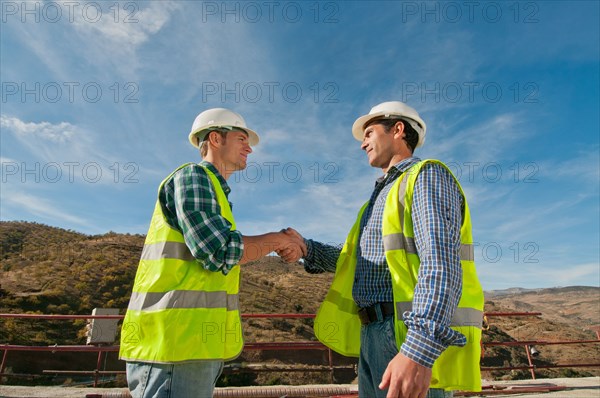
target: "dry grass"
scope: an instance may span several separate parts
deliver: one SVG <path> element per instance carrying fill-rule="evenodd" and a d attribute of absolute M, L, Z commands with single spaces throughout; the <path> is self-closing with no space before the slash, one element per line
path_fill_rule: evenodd
<path fill-rule="evenodd" d="M 90 236 L 32 223 L 0 222 L 1 261 L 0 276 L 0 312 L 89 313 L 93 307 L 126 307 L 144 236 L 109 233 L 101 236 Z M 564 340 L 588 340 L 597 338 L 591 327 L 600 324 L 600 288 L 568 287 L 531 291 L 487 292 L 486 311 L 534 311 L 543 313 L 539 318 L 491 318 L 491 329 L 484 334 L 485 341 Z M 313 275 L 306 273 L 301 264 L 286 264 L 277 257 L 268 257 L 242 267 L 241 303 L 242 313 L 280 313 L 303 314 L 316 312 L 327 291 L 332 279 L 332 274 Z M 243 322 L 246 342 L 302 341 L 315 340 L 310 319 L 248 319 Z M 76 325 L 71 335 L 55 324 L 44 324 L 44 329 L 36 329 L 31 322 L 0 321 L 0 343 L 27 343 L 34 337 L 39 344 L 70 344 L 83 342 L 83 335 L 75 336 L 82 324 Z M 548 345 L 535 347 L 542 353 L 535 360 L 537 364 L 597 363 L 600 359 L 600 344 L 581 345 Z M 239 362 L 291 365 L 322 365 L 328 362 L 323 351 L 246 352 Z M 293 384 L 329 382 L 329 375 L 325 373 L 284 372 L 280 373 L 260 373 L 253 382 L 264 384 Z M 486 349 L 483 366 L 526 365 L 527 361 L 524 348 L 500 348 Z M 560 377 L 582 375 L 600 375 L 598 368 L 580 369 L 539 371 L 540 376 Z M 529 378 L 529 371 L 486 375 L 491 378 Z M 338 381 L 350 382 L 353 378 L 353 372 L 341 372 L 335 375 Z M 355 360 L 335 356 L 335 365 L 354 364 Z"/>

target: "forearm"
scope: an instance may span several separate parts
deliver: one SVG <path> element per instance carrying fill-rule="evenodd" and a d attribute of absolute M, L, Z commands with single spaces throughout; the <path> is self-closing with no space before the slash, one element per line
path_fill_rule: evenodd
<path fill-rule="evenodd" d="M 242 236 L 244 248 L 239 264 L 244 264 L 251 261 L 255 261 L 278 249 L 283 243 L 281 233 L 272 232 L 266 234 L 251 236 Z"/>

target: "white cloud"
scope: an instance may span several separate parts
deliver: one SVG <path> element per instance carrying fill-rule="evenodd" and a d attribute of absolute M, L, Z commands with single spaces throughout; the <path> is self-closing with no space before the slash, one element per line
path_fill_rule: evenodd
<path fill-rule="evenodd" d="M 76 81 L 83 82 L 83 78 L 112 81 L 114 72 L 129 79 L 135 79 L 139 68 L 138 53 L 139 48 L 150 41 L 150 38 L 158 34 L 170 20 L 173 12 L 180 8 L 180 3 L 169 1 L 133 2 L 118 3 L 58 1 L 53 3 L 60 13 L 60 18 L 54 23 L 45 20 L 40 23 L 7 23 L 5 34 L 10 35 L 24 44 L 38 59 L 50 74 L 49 78 L 71 82 Z M 14 69 L 10 72 L 16 76 L 21 76 L 21 70 Z"/>
<path fill-rule="evenodd" d="M 62 122 L 54 124 L 46 121 L 38 122 L 28 122 L 12 116 L 6 116 L 2 115 L 0 119 L 1 127 L 7 131 L 11 132 L 23 146 L 27 148 L 32 155 L 38 160 L 51 161 L 64 160 L 73 161 L 88 161 L 101 158 L 93 143 L 92 134 L 68 122 Z"/>
<path fill-rule="evenodd" d="M 65 81 L 73 81 L 73 76 L 68 73 L 73 69 L 73 65 L 71 56 L 66 56 L 60 50 L 58 43 L 62 44 L 73 39 L 68 38 L 57 40 L 56 24 L 37 23 L 33 24 L 15 23 L 3 25 L 3 35 L 12 36 L 23 44 L 23 48 L 27 48 L 38 58 L 34 61 L 43 65 L 45 70 L 51 73 L 53 79 L 57 79 Z M 28 71 L 29 68 L 22 68 L 7 62 L 6 78 L 12 79 L 17 81 L 23 79 L 23 73 Z"/>
<path fill-rule="evenodd" d="M 227 106 L 241 113 L 263 139 L 250 159 L 263 167 L 263 179 L 255 184 L 243 182 L 233 188 L 234 210 L 243 233 L 261 233 L 290 225 L 306 235 L 326 241 L 343 241 L 362 203 L 369 198 L 378 170 L 369 167 L 349 129 L 354 119 L 382 100 L 405 99 L 423 115 L 429 127 L 427 145 L 416 154 L 423 158 L 432 157 L 463 165 L 461 182 L 471 206 L 476 237 L 479 241 L 538 242 L 548 260 L 547 267 L 556 268 L 567 258 L 576 263 L 590 263 L 590 233 L 577 226 L 598 230 L 596 218 L 599 174 L 598 145 L 572 157 L 548 140 L 546 122 L 556 117 L 555 89 L 577 115 L 576 96 L 587 100 L 593 94 L 567 78 L 583 70 L 581 77 L 589 81 L 588 64 L 564 63 L 577 58 L 558 50 L 575 40 L 567 35 L 540 60 L 531 55 L 547 50 L 541 44 L 554 18 L 535 25 L 466 23 L 424 23 L 417 17 L 398 24 L 400 4 L 378 8 L 366 2 L 340 3 L 340 24 L 313 24 L 313 11 L 327 12 L 303 5 L 304 17 L 300 24 L 267 21 L 264 13 L 262 23 L 223 21 L 218 17 L 202 21 L 201 2 L 112 2 L 78 3 L 73 22 L 68 22 L 67 1 L 59 3 L 64 15 L 59 23 L 22 23 L 17 17 L 2 25 L 3 77 L 30 86 L 35 82 L 98 82 L 111 100 L 113 83 L 135 82 L 140 101 L 136 104 L 99 102 L 7 103 L 1 120 L 3 137 L 2 160 L 32 169 L 30 162 L 98 162 L 106 172 L 101 182 L 113 180 L 111 164 L 133 162 L 139 166 L 140 181 L 157 183 L 178 163 L 199 158 L 185 140 L 195 113 L 214 106 Z M 41 186 L 17 197 L 27 202 L 25 209 L 70 219 L 59 197 L 75 200 L 81 214 L 93 214 L 106 229 L 115 229 L 114 207 L 97 205 L 111 197 L 115 190 L 91 185 L 68 194 L 60 184 Z M 514 162 L 529 162 L 535 154 L 557 162 L 537 161 L 539 184 L 516 184 L 506 179 L 494 184 L 481 180 L 481 167 L 488 162 L 500 162 L 505 173 Z M 139 208 L 139 195 L 153 201 L 155 189 L 140 185 L 116 184 L 115 189 L 132 189 L 130 199 L 119 204 L 127 215 L 118 219 L 117 225 L 145 230 L 133 208 Z M 510 102 L 512 83 L 538 82 L 542 101 L 532 106 Z M 480 89 L 485 82 L 498 82 L 504 91 L 504 101 L 492 104 L 482 100 Z M 460 101 L 453 102 L 430 93 L 431 88 L 448 83 L 464 89 Z M 287 161 L 301 165 L 305 178 L 293 185 L 282 180 L 281 171 Z M 304 90 L 302 100 L 293 104 L 282 98 L 281 88 L 287 82 L 298 82 Z M 261 100 L 253 102 L 230 89 L 248 82 L 263 88 Z M 581 119 L 582 129 L 570 148 L 573 153 L 580 139 L 597 131 L 596 124 Z M 323 103 L 326 82 L 336 83 L 338 104 Z M 477 181 L 469 182 L 464 162 L 479 162 Z M 331 162 L 339 169 L 335 185 L 322 183 Z M 279 162 L 274 183 L 267 183 L 267 162 Z M 508 48 L 501 32 L 507 27 L 520 42 Z M 548 61 L 558 68 L 550 82 L 537 73 L 548 69 Z M 594 40 L 573 51 L 588 60 Z M 103 8 L 102 20 L 91 22 L 96 3 Z M 471 102 L 467 82 L 480 82 Z M 279 83 L 270 102 L 266 82 Z M 315 82 L 319 84 L 320 102 L 313 99 Z M 361 50 L 360 55 L 347 52 L 348 43 Z M 207 96 L 206 83 L 220 91 Z M 316 161 L 321 173 L 317 183 L 314 178 Z M 420 91 L 411 96 L 405 90 L 416 87 Z M 510 282 L 511 275 L 506 272 L 499 280 Z M 85 20 L 82 14 L 84 4 L 90 4 Z M 512 68 L 532 62 L 531 69 Z M 548 247 L 561 249 L 554 257 Z M 510 58 L 498 48 L 514 52 Z M 512 263 L 506 270 L 519 271 Z"/>
<path fill-rule="evenodd" d="M 18 208 L 20 213 L 24 211 L 36 216 L 49 220 L 55 225 L 74 224 L 87 227 L 89 223 L 84 219 L 70 214 L 54 204 L 53 202 L 38 195 L 33 195 L 24 192 L 13 190 L 6 192 L 7 185 L 5 185 L 2 196 L 1 207 L 3 207 L 3 217 L 6 217 L 7 207 Z"/>
<path fill-rule="evenodd" d="M 43 145 L 43 141 L 50 141 L 56 143 L 64 144 L 73 140 L 77 135 L 77 128 L 69 123 L 63 122 L 56 124 L 52 124 L 48 122 L 35 123 L 31 122 L 25 122 L 17 118 L 2 115 L 0 118 L 0 127 L 11 131 L 22 141 L 28 141 L 39 145 Z"/>
<path fill-rule="evenodd" d="M 238 225 L 243 233 L 256 234 L 277 230 L 290 225 L 306 237 L 325 242 L 342 243 L 355 220 L 361 206 L 370 196 L 377 173 L 368 172 L 354 177 L 340 178 L 334 183 L 314 182 L 312 174 L 301 183 L 293 184 L 282 182 L 270 186 L 266 177 L 256 184 L 242 182 L 232 188 L 236 197 L 234 213 L 239 216 Z"/>
<path fill-rule="evenodd" d="M 478 162 L 483 163 L 495 161 L 504 156 L 506 150 L 513 146 L 516 141 L 525 139 L 530 133 L 521 130 L 524 121 L 519 113 L 501 113 L 492 116 L 482 122 L 467 127 L 449 126 L 445 129 L 436 132 L 435 142 L 427 143 L 424 147 L 426 152 L 434 157 L 443 159 L 454 158 L 460 163 L 469 162 Z"/>
<path fill-rule="evenodd" d="M 346 185 L 345 187 L 337 184 L 331 185 L 317 185 L 306 188 L 301 196 L 311 198 L 310 204 L 304 207 L 311 209 L 308 213 L 311 217 L 305 217 L 302 221 L 302 229 L 307 236 L 325 240 L 329 242 L 343 243 L 355 220 L 359 210 L 362 205 L 368 198 L 370 191 L 369 187 L 362 189 L 358 186 L 352 189 Z M 353 197 L 354 192 L 361 192 Z"/>
<path fill-rule="evenodd" d="M 585 150 L 581 151 L 571 158 L 552 162 L 548 161 L 540 162 L 538 166 L 541 177 L 554 180 L 574 180 L 588 183 L 587 188 L 593 190 L 597 195 L 598 191 L 598 181 L 600 181 L 600 159 L 599 148 L 596 146 Z"/>
<path fill-rule="evenodd" d="M 139 3 L 127 3 L 123 5 L 116 3 L 111 6 L 110 10 L 104 10 L 100 13 L 94 11 L 91 17 L 84 12 L 74 12 L 74 25 L 79 32 L 85 34 L 100 35 L 109 42 L 107 46 L 113 47 L 114 51 L 126 54 L 132 54 L 139 46 L 148 41 L 150 37 L 158 32 L 170 20 L 171 12 L 181 7 L 176 2 L 162 1 L 141 3 L 149 6 L 140 9 Z M 67 2 L 63 1 L 66 7 Z M 96 17 L 99 13 L 100 17 Z"/>
<path fill-rule="evenodd" d="M 119 185 L 113 184 L 117 171 L 123 174 L 119 178 L 133 174 L 137 180 L 142 175 L 154 178 L 156 174 L 152 166 L 140 168 L 138 163 L 131 160 L 124 161 L 115 154 L 113 149 L 104 150 L 96 138 L 96 133 L 68 122 L 52 123 L 46 121 L 38 122 L 24 121 L 16 117 L 1 115 L 0 120 L 3 135 L 9 131 L 17 140 L 30 153 L 24 158 L 25 164 L 32 163 L 28 167 L 43 167 L 40 163 L 52 164 L 60 166 L 63 172 L 70 174 L 75 168 L 79 173 L 83 169 L 95 173 L 104 171 L 104 178 L 100 178 L 98 182 L 104 184 L 111 184 L 118 189 Z M 93 175 L 90 179 L 96 179 Z M 2 148 L 6 150 L 10 148 Z"/>

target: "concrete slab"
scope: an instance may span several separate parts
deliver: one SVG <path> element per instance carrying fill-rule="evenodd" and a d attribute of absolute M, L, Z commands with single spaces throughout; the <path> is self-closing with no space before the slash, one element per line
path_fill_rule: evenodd
<path fill-rule="evenodd" d="M 1 385 L 0 388 L 0 398 L 85 398 L 87 394 L 98 394 L 127 392 L 127 389 L 119 388 L 93 388 L 71 387 L 50 387 L 10 386 Z"/>
<path fill-rule="evenodd" d="M 534 380 L 506 381 L 484 381 L 483 385 L 492 385 L 498 388 L 505 388 L 507 389 L 487 394 L 483 391 L 479 396 L 487 397 L 516 398 L 522 397 L 527 398 L 600 398 L 600 377 L 583 378 L 542 379 Z M 90 394 L 98 394 L 105 398 L 122 396 L 128 390 L 121 388 L 42 387 L 7 386 L 0 384 L 0 398 L 84 398 Z M 522 387 L 565 386 L 565 391 L 553 391 L 545 393 L 510 393 L 511 389 Z M 356 385 L 351 386 L 355 389 Z"/>
<path fill-rule="evenodd" d="M 509 397 L 546 398 L 600 398 L 600 377 L 590 377 L 586 378 L 568 378 L 546 379 L 528 380 L 483 382 L 484 385 L 491 384 L 497 388 L 506 387 L 506 394 L 496 393 L 482 396 L 498 397 L 505 398 Z M 547 386 L 566 386 L 566 390 L 535 393 L 526 393 L 520 394 L 510 393 L 511 388 L 513 389 L 521 387 L 544 387 Z"/>

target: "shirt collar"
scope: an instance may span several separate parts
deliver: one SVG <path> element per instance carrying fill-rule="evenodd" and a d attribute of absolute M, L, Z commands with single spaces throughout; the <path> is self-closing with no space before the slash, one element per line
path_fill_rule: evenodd
<path fill-rule="evenodd" d="M 220 183 L 225 195 L 228 195 L 231 191 L 231 189 L 224 178 L 222 176 L 213 164 L 205 160 L 204 160 L 200 162 L 200 165 L 205 167 L 209 169 L 216 176 Z"/>
<path fill-rule="evenodd" d="M 420 158 L 412 156 L 413 157 L 406 158 L 400 161 L 394 165 L 389 168 L 387 173 L 377 179 L 377 182 L 380 183 L 384 181 L 391 181 L 403 173 L 415 164 L 419 162 Z"/>

